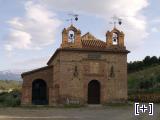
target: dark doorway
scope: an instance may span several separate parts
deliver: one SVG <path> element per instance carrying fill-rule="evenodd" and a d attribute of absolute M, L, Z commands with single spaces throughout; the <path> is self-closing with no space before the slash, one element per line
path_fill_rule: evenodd
<path fill-rule="evenodd" d="M 48 104 L 47 95 L 47 86 L 45 81 L 40 79 L 33 81 L 32 86 L 32 104 L 39 105 L 44 105 Z"/>
<path fill-rule="evenodd" d="M 91 80 L 93 81 L 89 82 L 88 87 L 88 104 L 100 104 L 100 83 L 96 80 Z"/>

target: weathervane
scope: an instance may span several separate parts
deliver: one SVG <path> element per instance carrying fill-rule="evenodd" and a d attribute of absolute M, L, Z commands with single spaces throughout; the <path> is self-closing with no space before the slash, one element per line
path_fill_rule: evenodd
<path fill-rule="evenodd" d="M 78 21 L 78 17 L 79 15 L 78 14 L 70 13 L 67 15 L 71 18 L 67 19 L 66 20 L 66 21 L 70 21 L 71 23 L 72 24 L 74 20 L 77 21 Z"/>
<path fill-rule="evenodd" d="M 120 25 L 122 25 L 122 19 L 114 15 L 112 18 L 113 21 L 109 23 L 111 24 L 115 25 L 114 26 L 115 29 L 117 24 Z"/>

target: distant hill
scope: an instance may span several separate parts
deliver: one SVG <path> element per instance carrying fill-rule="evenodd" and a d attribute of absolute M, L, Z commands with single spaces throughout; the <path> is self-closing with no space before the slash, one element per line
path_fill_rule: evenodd
<path fill-rule="evenodd" d="M 0 80 L 21 80 L 21 73 L 19 72 L 5 71 L 0 71 Z"/>
<path fill-rule="evenodd" d="M 156 64 L 149 66 L 144 69 L 136 71 L 136 72 L 129 73 L 128 76 L 128 86 L 129 92 L 134 91 L 150 92 L 160 92 L 160 66 L 159 64 Z"/>
<path fill-rule="evenodd" d="M 17 81 L 22 80 L 21 75 L 23 72 L 28 71 L 28 70 L 19 69 L 15 69 L 13 70 L 8 70 L 0 71 L 0 80 L 19 80 Z"/>

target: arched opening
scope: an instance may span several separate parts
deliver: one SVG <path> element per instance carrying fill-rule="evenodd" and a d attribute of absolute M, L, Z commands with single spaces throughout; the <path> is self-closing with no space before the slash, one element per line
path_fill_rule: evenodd
<path fill-rule="evenodd" d="M 73 30 L 70 30 L 68 34 L 68 42 L 69 42 L 73 43 L 75 39 L 75 34 Z"/>
<path fill-rule="evenodd" d="M 34 80 L 32 84 L 32 104 L 39 105 L 44 105 L 48 104 L 47 93 L 47 86 L 45 81 L 40 79 L 36 80 Z"/>
<path fill-rule="evenodd" d="M 97 80 L 93 80 L 89 82 L 88 87 L 88 104 L 100 104 L 100 84 Z"/>
<path fill-rule="evenodd" d="M 118 34 L 114 32 L 112 38 L 113 45 L 117 45 L 118 43 Z"/>

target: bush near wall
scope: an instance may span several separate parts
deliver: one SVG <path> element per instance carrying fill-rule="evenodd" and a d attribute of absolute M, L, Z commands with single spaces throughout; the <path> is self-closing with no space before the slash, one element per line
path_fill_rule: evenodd
<path fill-rule="evenodd" d="M 6 93 L 1 93 L 0 96 L 0 107 L 5 107 L 3 106 L 11 107 L 15 107 L 20 105 L 20 99 L 21 93 L 18 91 L 13 91 L 9 93 L 4 92 Z"/>

